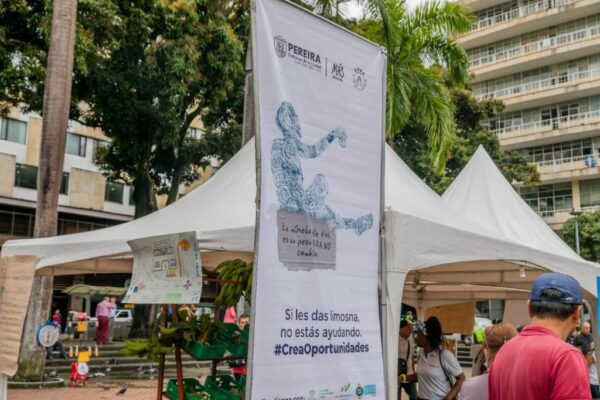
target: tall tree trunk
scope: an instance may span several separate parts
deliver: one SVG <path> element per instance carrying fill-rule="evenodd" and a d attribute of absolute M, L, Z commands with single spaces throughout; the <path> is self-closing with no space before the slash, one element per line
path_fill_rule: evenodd
<path fill-rule="evenodd" d="M 178 199 L 179 189 L 181 182 L 184 169 L 184 166 L 178 166 L 172 177 L 171 182 L 171 186 L 169 189 L 167 200 L 166 204 L 168 205 L 174 203 Z"/>
<path fill-rule="evenodd" d="M 134 180 L 134 194 L 135 210 L 134 219 L 140 218 L 157 210 L 157 205 L 154 187 L 149 170 L 150 157 L 148 156 L 145 160 L 140 162 L 136 168 L 137 174 Z"/>
<path fill-rule="evenodd" d="M 134 180 L 134 194 L 135 210 L 134 219 L 140 218 L 157 210 L 157 205 L 154 187 L 149 171 L 150 146 L 147 148 L 148 154 L 144 161 L 139 162 L 136 169 L 137 173 Z M 148 305 L 136 305 L 133 311 L 133 320 L 129 335 L 129 338 L 146 338 L 150 327 L 151 317 L 151 307 Z"/>
<path fill-rule="evenodd" d="M 70 107 L 76 20 L 77 0 L 54 0 L 50 44 L 45 85 L 43 112 L 43 123 L 39 165 L 37 180 L 37 202 L 34 237 L 56 236 L 57 232 L 57 214 L 58 200 L 62 177 L 66 136 Z M 45 362 L 45 351 L 37 346 L 35 336 L 39 326 L 49 318 L 53 291 L 53 277 L 36 277 L 33 283 L 21 344 L 19 358 L 19 368 L 15 378 L 19 380 L 41 380 Z"/>

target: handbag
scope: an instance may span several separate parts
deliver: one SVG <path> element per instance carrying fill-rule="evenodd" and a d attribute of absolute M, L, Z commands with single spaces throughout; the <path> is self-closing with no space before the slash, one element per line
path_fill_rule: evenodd
<path fill-rule="evenodd" d="M 410 341 L 411 340 L 407 339 L 407 350 L 406 359 L 403 359 L 399 358 L 398 361 L 398 375 L 407 374 L 408 372 L 408 363 L 410 351 Z"/>
<path fill-rule="evenodd" d="M 453 385 L 454 387 L 455 379 L 449 375 L 443 365 L 442 360 L 442 356 L 443 350 L 440 346 L 440 348 L 438 348 L 438 351 L 440 366 L 444 374 L 448 380 L 452 389 Z M 452 400 L 459 400 L 458 396 L 454 396 Z"/>

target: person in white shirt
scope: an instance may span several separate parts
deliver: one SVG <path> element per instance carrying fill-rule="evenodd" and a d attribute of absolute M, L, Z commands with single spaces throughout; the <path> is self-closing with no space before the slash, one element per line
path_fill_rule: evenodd
<path fill-rule="evenodd" d="M 402 319 L 400 324 L 398 348 L 398 374 L 400 375 L 404 374 L 409 375 L 414 374 L 415 369 L 414 356 L 413 357 L 416 346 L 412 337 L 413 325 L 406 319 Z M 408 395 L 409 400 L 417 400 L 416 384 L 413 382 L 399 382 L 398 387 L 398 400 L 400 399 L 402 390 Z"/>
<path fill-rule="evenodd" d="M 418 400 L 452 400 L 456 398 L 465 379 L 463 370 L 452 352 L 442 349 L 445 341 L 440 321 L 433 315 L 424 322 L 416 322 L 415 327 L 417 332 L 416 339 L 416 344 L 420 347 L 417 358 L 417 369 L 416 373 L 405 377 L 401 377 L 401 381 L 412 382 L 418 382 Z"/>
<path fill-rule="evenodd" d="M 589 376 L 591 395 L 594 400 L 600 398 L 600 388 L 597 367 L 594 348 L 588 345 L 583 345 L 581 348 L 582 353 L 584 354 L 588 365 L 589 372 Z"/>

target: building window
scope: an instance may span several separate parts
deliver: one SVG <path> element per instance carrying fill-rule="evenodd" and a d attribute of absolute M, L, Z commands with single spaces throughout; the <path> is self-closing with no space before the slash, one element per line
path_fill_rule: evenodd
<path fill-rule="evenodd" d="M 593 154 L 592 147 L 592 142 L 591 138 L 584 139 L 541 146 L 524 149 L 524 155 L 528 162 L 536 163 L 542 165 L 556 164 L 581 160 L 584 160 L 586 156 L 589 156 Z"/>
<path fill-rule="evenodd" d="M 66 153 L 69 154 L 78 156 L 85 157 L 86 153 L 87 137 L 68 132 L 67 134 L 66 149 Z"/>
<path fill-rule="evenodd" d="M 196 128 L 190 128 L 192 127 L 188 128 L 187 137 L 195 139 L 199 139 L 198 140 L 202 138 L 205 132 L 203 130 Z"/>
<path fill-rule="evenodd" d="M 26 144 L 26 137 L 27 125 L 25 122 L 7 118 L 2 118 L 4 119 L 0 119 L 0 139 L 14 142 L 22 144 Z"/>
<path fill-rule="evenodd" d="M 100 148 L 104 148 L 108 147 L 109 142 L 101 140 L 96 139 L 92 139 L 93 141 L 92 155 L 92 159 L 95 160 L 97 155 L 97 150 Z"/>
<path fill-rule="evenodd" d="M 535 189 L 523 190 L 522 197 L 529 206 L 536 212 L 545 216 L 549 216 L 558 211 L 566 211 L 572 209 L 572 190 L 570 182 L 551 185 L 542 185 Z"/>
<path fill-rule="evenodd" d="M 35 189 L 37 188 L 37 167 L 23 164 L 16 164 L 15 186 L 24 188 Z"/>
<path fill-rule="evenodd" d="M 134 190 L 135 190 L 133 186 L 130 186 L 129 193 L 129 204 L 130 206 L 134 206 L 135 204 L 134 194 Z"/>
<path fill-rule="evenodd" d="M 105 190 L 105 201 L 118 203 L 121 204 L 123 203 L 124 184 L 120 183 L 111 182 L 107 182 Z"/>
<path fill-rule="evenodd" d="M 581 207 L 596 207 L 600 206 L 600 178 L 595 180 L 590 180 L 580 181 L 580 191 Z"/>
<path fill-rule="evenodd" d="M 15 182 L 15 186 L 24 188 L 33 189 L 37 189 L 37 167 L 23 164 L 16 164 Z M 60 194 L 68 194 L 69 178 L 69 173 L 63 172 L 61 181 Z"/>
<path fill-rule="evenodd" d="M 59 193 L 61 194 L 68 195 L 69 183 L 69 173 L 65 172 L 63 172 L 61 183 L 60 191 Z"/>

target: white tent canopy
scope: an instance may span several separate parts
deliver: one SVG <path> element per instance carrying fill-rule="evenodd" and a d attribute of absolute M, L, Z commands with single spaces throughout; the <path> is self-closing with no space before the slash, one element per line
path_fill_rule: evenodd
<path fill-rule="evenodd" d="M 426 308 L 439 304 L 474 301 L 490 294 L 491 287 L 499 290 L 502 296 L 523 299 L 523 291 L 528 291 L 532 280 L 546 270 L 566 273 L 575 277 L 582 285 L 595 311 L 595 277 L 600 275 L 600 269 L 597 264 L 587 262 L 575 255 L 522 201 L 498 171 L 500 182 L 490 181 L 488 168 L 479 165 L 465 169 L 480 186 L 472 185 L 464 190 L 464 197 L 456 202 L 461 205 L 455 209 L 445 202 L 428 187 L 391 151 L 386 156 L 386 198 L 384 262 L 386 289 L 386 299 L 384 305 L 384 355 L 386 363 L 388 393 L 393 393 L 396 383 L 397 332 L 403 299 L 417 308 L 421 316 Z M 505 220 L 512 221 L 512 229 L 517 232 L 528 228 L 517 224 L 530 224 L 538 227 L 539 232 L 530 234 L 535 240 L 513 235 L 508 228 L 500 229 Z M 485 186 L 484 181 L 495 187 L 503 187 L 516 196 L 513 202 L 528 208 L 517 207 L 510 203 L 502 203 L 502 195 Z M 487 196 L 489 190 L 496 201 L 470 201 L 468 196 Z M 551 236 L 557 243 L 544 247 L 545 236 Z M 523 218 L 518 212 L 534 217 L 530 221 Z M 495 222 L 498 218 L 497 224 L 483 222 L 488 219 Z M 481 212 L 471 214 L 472 208 Z M 563 251 L 550 251 L 556 247 Z M 511 198 L 506 192 L 503 197 Z"/>
<path fill-rule="evenodd" d="M 454 210 L 469 220 L 500 236 L 505 237 L 539 250 L 582 261 L 580 257 L 561 239 L 554 232 L 524 201 L 505 178 L 483 147 L 479 147 L 469 162 L 442 196 L 445 202 Z"/>
<path fill-rule="evenodd" d="M 452 298 L 471 298 L 478 285 L 496 288 L 495 293 L 504 290 L 526 290 L 532 278 L 541 272 L 541 268 L 573 274 L 589 293 L 594 293 L 594 277 L 599 273 L 595 265 L 574 259 L 566 254 L 558 254 L 513 241 L 495 230 L 481 226 L 456 212 L 418 178 L 390 148 L 386 146 L 385 161 L 385 206 L 383 288 L 386 294 L 383 301 L 384 355 L 386 359 L 387 384 L 390 395 L 395 392 L 396 378 L 397 330 L 405 281 L 412 282 L 410 298 L 423 304 L 428 296 L 439 295 L 442 285 L 435 290 L 432 286 L 445 284 L 454 286 Z M 254 141 L 251 141 L 208 181 L 175 203 L 143 218 L 119 225 L 95 231 L 49 238 L 19 240 L 6 242 L 1 250 L 3 259 L 13 256 L 36 256 L 38 273 L 48 271 L 55 273 L 84 273 L 113 272 L 108 266 L 131 253 L 126 241 L 140 238 L 187 231 L 196 231 L 200 248 L 204 251 L 203 262 L 213 254 L 224 252 L 240 252 L 250 257 L 254 244 L 255 205 L 256 187 Z M 519 268 L 526 268 L 527 279 L 520 277 Z M 132 263 L 126 260 L 125 266 L 118 266 L 125 272 Z M 577 268 L 573 273 L 574 262 Z"/>
<path fill-rule="evenodd" d="M 256 214 L 255 200 L 256 190 L 254 140 L 248 144 L 217 172 L 215 176 L 175 203 L 142 218 L 118 225 L 94 231 L 47 238 L 8 241 L 3 245 L 2 256 L 31 255 L 39 258 L 37 269 L 78 261 L 131 253 L 127 241 L 146 237 L 191 231 L 195 231 L 202 250 L 220 250 L 254 252 L 254 229 Z"/>

